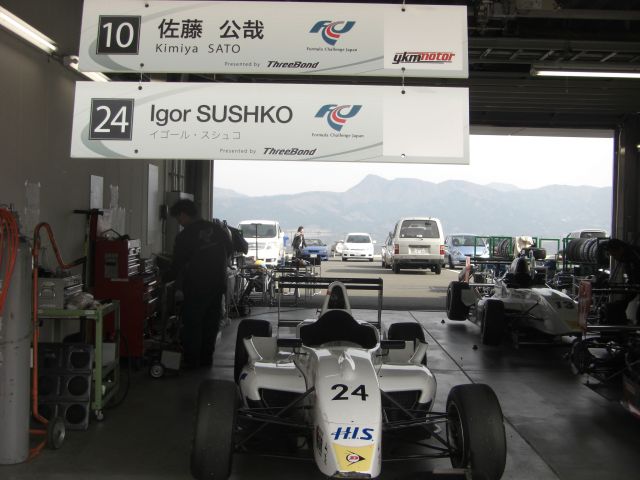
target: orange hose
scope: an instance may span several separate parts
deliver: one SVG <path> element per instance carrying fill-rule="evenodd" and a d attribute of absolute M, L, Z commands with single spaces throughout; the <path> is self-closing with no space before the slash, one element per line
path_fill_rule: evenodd
<path fill-rule="evenodd" d="M 27 460 L 31 460 L 37 456 L 39 455 L 46 445 L 46 440 L 41 442 L 36 446 L 30 449 L 29 455 Z"/>
<path fill-rule="evenodd" d="M 19 234 L 17 222 L 13 214 L 7 210 L 0 208 L 0 266 L 2 266 L 5 247 L 5 240 L 7 244 L 6 247 L 8 254 L 4 274 L 3 276 L 4 280 L 0 294 L 0 316 L 1 316 L 5 305 L 14 268 L 17 256 L 19 240 Z"/>

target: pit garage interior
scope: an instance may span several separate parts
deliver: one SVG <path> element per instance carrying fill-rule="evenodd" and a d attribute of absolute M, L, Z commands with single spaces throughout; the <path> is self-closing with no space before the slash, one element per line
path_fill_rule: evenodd
<path fill-rule="evenodd" d="M 406 3 L 468 5 L 469 79 L 462 80 L 406 79 L 406 85 L 469 86 L 471 133 L 614 137 L 611 236 L 637 245 L 639 226 L 640 79 L 541 77 L 533 74 L 544 67 L 640 73 L 640 2 L 631 0 L 608 1 L 554 0 L 481 0 L 465 2 L 408 2 Z M 155 206 L 165 203 L 165 192 L 192 193 L 206 219 L 212 216 L 214 161 L 79 160 L 69 158 L 75 82 L 84 78 L 64 64 L 62 56 L 78 54 L 82 8 L 82 0 L 0 0 L 1 6 L 51 38 L 59 48 L 50 56 L 0 27 L 0 203 L 26 213 L 25 182 L 40 183 L 39 218 L 51 224 L 63 258 L 69 260 L 83 256 L 87 216 L 71 212 L 89 208 L 91 175 L 104 178 L 104 186 L 118 185 L 118 204 L 126 210 L 126 234 L 140 240 L 145 256 L 163 252 L 167 243 Z M 505 479 L 636 479 L 640 470 L 640 422 L 613 401 L 585 386 L 585 379 L 572 373 L 560 350 L 532 348 L 507 349 L 479 346 L 479 328 L 468 322 L 449 322 L 443 310 L 384 310 L 382 323 L 417 322 L 426 329 L 429 365 L 438 380 L 438 403 L 443 403 L 450 386 L 461 383 L 486 383 L 495 390 L 503 408 L 508 449 Z M 204 378 L 232 378 L 237 319 L 222 330 L 212 370 L 189 371 L 159 380 L 148 378 L 145 370 L 131 371 L 127 397 L 117 408 L 105 409 L 103 422 L 92 418 L 87 431 L 69 432 L 60 450 L 46 450 L 24 463 L 0 466 L 0 478 L 10 480 L 45 479 L 189 479 L 189 460 L 197 387 Z M 217 75 L 188 74 L 142 75 L 142 81 L 193 82 L 271 82 L 396 85 L 400 80 L 385 78 Z M 236 455 L 230 479 L 323 477 L 312 463 Z M 386 463 L 381 478 L 426 478 L 421 472 L 450 466 L 447 460 Z M 290 319 L 312 318 L 317 312 L 312 308 L 284 311 L 283 316 Z M 273 308 L 254 308 L 252 317 L 275 320 Z M 109 74 L 112 81 L 139 81 L 139 75 Z M 149 190 L 149 169 L 158 174 L 158 190 Z M 367 320 L 375 317 L 375 306 L 359 311 Z"/>

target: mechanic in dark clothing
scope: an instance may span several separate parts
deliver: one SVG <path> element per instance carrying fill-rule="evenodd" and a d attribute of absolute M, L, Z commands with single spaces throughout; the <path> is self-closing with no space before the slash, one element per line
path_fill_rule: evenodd
<path fill-rule="evenodd" d="M 171 278 L 177 280 L 177 289 L 182 290 L 184 297 L 182 308 L 182 331 L 183 363 L 186 368 L 194 368 L 212 365 L 215 342 L 221 318 L 221 306 L 223 294 L 226 290 L 226 272 L 229 256 L 232 252 L 232 244 L 229 231 L 222 223 L 203 220 L 199 217 L 197 208 L 194 202 L 185 199 L 177 201 L 170 209 L 171 216 L 175 217 L 183 229 L 176 237 L 174 246 Z"/>
<path fill-rule="evenodd" d="M 640 253 L 637 247 L 618 239 L 612 238 L 605 243 L 606 248 L 610 256 L 618 262 L 618 264 L 622 266 L 623 272 L 626 276 L 627 283 L 636 285 L 640 284 Z M 612 277 L 614 277 L 616 272 L 612 272 Z"/>
<path fill-rule="evenodd" d="M 617 262 L 610 275 L 610 279 L 614 281 L 618 278 L 619 268 L 621 268 L 623 273 L 626 278 L 625 284 L 637 286 L 640 285 L 640 250 L 635 246 L 618 239 L 612 238 L 604 243 L 607 253 Z M 632 289 L 629 293 L 620 294 L 618 299 L 607 303 L 604 310 L 604 323 L 615 324 L 623 324 L 628 323 L 626 310 L 630 303 L 637 295 Z M 635 313 L 635 318 L 631 319 L 635 325 L 640 321 L 640 308 Z"/>

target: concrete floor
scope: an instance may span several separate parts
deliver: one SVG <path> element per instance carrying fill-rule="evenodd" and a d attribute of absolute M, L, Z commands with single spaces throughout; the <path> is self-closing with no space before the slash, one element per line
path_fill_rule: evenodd
<path fill-rule="evenodd" d="M 499 396 L 505 416 L 508 447 L 507 469 L 503 479 L 534 480 L 560 479 L 565 480 L 636 480 L 640 469 L 638 446 L 640 424 L 616 403 L 605 399 L 584 385 L 582 379 L 573 375 L 558 349 L 524 347 L 517 350 L 507 347 L 485 347 L 480 345 L 478 328 L 469 322 L 441 322 L 446 316 L 441 312 L 409 311 L 384 311 L 382 322 L 417 321 L 427 330 L 429 347 L 429 365 L 435 374 L 439 385 L 436 409 L 441 409 L 450 387 L 458 383 L 481 382 L 491 385 Z M 215 367 L 211 370 L 182 373 L 153 381 L 142 371 L 134 373 L 129 394 L 125 402 L 114 410 L 108 410 L 103 423 L 92 423 L 86 432 L 70 432 L 62 450 L 46 451 L 37 458 L 21 465 L 0 467 L 0 476 L 3 480 L 122 479 L 189 479 L 189 453 L 197 388 L 203 378 L 231 378 L 236 321 L 224 330 L 216 352 Z M 231 479 L 324 479 L 310 462 L 280 460 L 236 455 Z M 449 467 L 446 460 L 383 464 L 383 480 L 421 478 L 420 472 L 436 467 Z M 312 309 L 288 309 L 281 315 L 294 319 L 312 318 L 316 312 Z M 275 309 L 255 308 L 251 317 L 276 320 Z M 374 320 L 377 313 L 371 309 L 354 312 L 358 318 Z"/>

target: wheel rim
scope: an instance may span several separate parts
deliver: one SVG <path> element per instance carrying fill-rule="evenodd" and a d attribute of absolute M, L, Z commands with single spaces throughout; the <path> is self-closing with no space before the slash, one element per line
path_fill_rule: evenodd
<path fill-rule="evenodd" d="M 61 419 L 57 418 L 52 421 L 50 438 L 51 440 L 51 445 L 54 449 L 58 449 L 63 443 L 65 439 L 66 435 L 66 430 L 64 422 Z"/>
<path fill-rule="evenodd" d="M 162 376 L 164 368 L 160 365 L 153 365 L 152 367 L 151 365 L 150 373 L 152 377 L 157 378 Z"/>
<path fill-rule="evenodd" d="M 447 415 L 447 439 L 449 446 L 449 453 L 451 460 L 453 466 L 457 468 L 466 467 L 466 458 L 464 440 L 464 433 L 459 411 L 455 403 L 451 403 L 448 408 Z"/>

